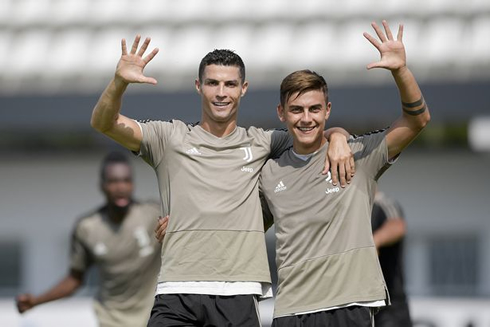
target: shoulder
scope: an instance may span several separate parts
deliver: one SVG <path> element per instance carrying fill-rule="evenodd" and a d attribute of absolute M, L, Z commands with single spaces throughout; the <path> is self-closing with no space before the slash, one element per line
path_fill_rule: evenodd
<path fill-rule="evenodd" d="M 144 211 L 153 212 L 157 211 L 157 213 L 160 209 L 160 202 L 156 201 L 158 200 L 149 199 L 149 200 L 135 202 L 133 205 L 140 210 Z"/>
<path fill-rule="evenodd" d="M 148 218 L 153 221 L 158 218 L 161 214 L 161 207 L 159 202 L 155 200 L 147 200 L 143 201 L 138 201 L 134 203 L 133 204 L 133 209 L 139 218 L 139 219 Z"/>
<path fill-rule="evenodd" d="M 375 130 L 361 134 L 352 134 L 349 139 L 348 143 L 351 147 L 356 145 L 357 144 L 361 144 L 371 142 L 375 140 L 381 140 L 385 138 L 386 136 L 387 128 L 383 128 L 385 129 L 381 129 Z"/>
<path fill-rule="evenodd" d="M 94 209 L 83 214 L 77 217 L 75 223 L 73 232 L 78 235 L 83 235 L 90 234 L 94 229 L 98 228 L 103 221 L 102 216 L 102 212 L 105 207 L 101 205 L 101 207 Z"/>
<path fill-rule="evenodd" d="M 141 127 L 142 128 L 152 128 L 150 127 L 157 128 L 167 128 L 187 130 L 189 131 L 195 128 L 199 123 L 200 122 L 186 122 L 176 119 L 166 120 L 144 119 L 142 120 L 135 120 Z"/>

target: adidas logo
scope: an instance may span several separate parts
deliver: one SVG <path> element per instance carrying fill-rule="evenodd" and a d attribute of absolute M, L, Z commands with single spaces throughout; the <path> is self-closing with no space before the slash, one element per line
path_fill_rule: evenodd
<path fill-rule="evenodd" d="M 280 181 L 278 185 L 276 187 L 274 191 L 274 193 L 277 193 L 285 190 L 288 188 L 284 185 L 283 181 Z"/>
<path fill-rule="evenodd" d="M 190 149 L 185 151 L 185 153 L 189 154 L 190 155 L 201 155 L 201 153 L 194 147 Z"/>

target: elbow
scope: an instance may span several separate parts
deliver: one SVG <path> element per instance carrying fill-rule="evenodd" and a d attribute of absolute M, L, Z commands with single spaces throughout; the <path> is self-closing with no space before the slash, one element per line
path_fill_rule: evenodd
<path fill-rule="evenodd" d="M 431 116 L 429 111 L 427 110 L 429 109 L 427 109 L 422 122 L 422 128 L 425 128 L 430 121 L 431 120 Z"/>
<path fill-rule="evenodd" d="M 412 122 L 414 129 L 418 130 L 419 132 L 423 130 L 429 123 L 431 119 L 430 112 L 429 114 L 428 110 L 421 115 L 414 121 L 412 118 Z"/>
<path fill-rule="evenodd" d="M 93 116 L 92 115 L 90 122 L 91 127 L 97 131 L 104 134 L 109 130 L 109 127 L 106 125 L 108 124 L 104 124 L 98 119 L 97 119 Z"/>

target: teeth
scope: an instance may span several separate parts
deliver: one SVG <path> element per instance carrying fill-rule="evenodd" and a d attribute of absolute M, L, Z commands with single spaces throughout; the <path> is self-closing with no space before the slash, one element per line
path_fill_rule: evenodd
<path fill-rule="evenodd" d="M 302 131 L 309 131 L 313 130 L 313 127 L 301 127 L 297 128 L 300 129 Z"/>

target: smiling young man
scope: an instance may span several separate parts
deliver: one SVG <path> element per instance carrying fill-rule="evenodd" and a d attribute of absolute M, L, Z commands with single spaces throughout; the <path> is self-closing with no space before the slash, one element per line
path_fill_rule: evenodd
<path fill-rule="evenodd" d="M 215 50 L 207 54 L 201 61 L 195 87 L 201 98 L 201 122 L 195 126 L 178 120 L 137 122 L 120 114 L 122 95 L 130 83 L 147 83 L 156 84 L 156 80 L 143 75 L 144 66 L 157 54 L 157 48 L 143 57 L 150 41 L 146 39 L 140 49 L 138 36 L 128 54 L 124 39 L 121 58 L 117 66 L 115 76 L 100 98 L 94 109 L 91 123 L 93 127 L 141 156 L 154 169 L 157 176 L 164 215 L 171 215 L 162 248 L 162 261 L 154 305 L 148 326 L 260 326 L 257 297 L 271 297 L 270 277 L 265 244 L 262 214 L 258 192 L 258 178 L 263 165 L 268 158 L 278 155 L 291 145 L 291 137 L 285 131 L 265 131 L 256 127 L 244 128 L 237 126 L 237 114 L 241 99 L 247 92 L 244 63 L 238 55 L 228 50 Z M 340 165 L 350 178 L 350 163 L 348 159 Z M 344 136 L 340 135 L 339 143 L 347 148 L 348 158 L 351 153 Z M 347 181 L 341 175 L 342 185 Z"/>
<path fill-rule="evenodd" d="M 344 327 L 353 326 L 373 326 L 373 310 L 389 303 L 386 286 L 380 266 L 371 231 L 371 211 L 377 180 L 406 146 L 415 138 L 431 119 L 416 80 L 406 66 L 405 51 L 402 41 L 403 29 L 400 25 L 397 41 L 393 37 L 387 24 L 384 20 L 385 35 L 375 23 L 371 24 L 382 42 L 365 33 L 365 37 L 380 51 L 381 60 L 368 66 L 388 69 L 392 73 L 400 93 L 403 111 L 402 116 L 386 130 L 352 138 L 349 142 L 356 161 L 356 174 L 348 188 L 340 188 L 332 185 L 330 176 L 325 176 L 318 173 L 323 161 L 319 154 L 325 152 L 329 144 L 322 134 L 332 106 L 328 98 L 328 87 L 323 77 L 309 70 L 297 71 L 287 76 L 282 82 L 278 110 L 279 119 L 284 122 L 294 139 L 292 148 L 282 154 L 279 158 L 268 161 L 262 170 L 260 182 L 265 207 L 271 215 L 266 215 L 269 224 L 275 223 L 278 284 L 275 305 L 273 326 L 278 327 L 300 326 L 305 327 L 328 326 Z"/>
<path fill-rule="evenodd" d="M 17 297 L 17 306 L 20 314 L 39 305 L 69 296 L 82 286 L 87 272 L 91 266 L 97 266 L 99 274 L 98 292 L 94 301 L 94 307 L 99 327 L 125 326 L 130 327 L 144 327 L 150 315 L 160 260 L 159 243 L 151 236 L 157 223 L 160 208 L 156 202 L 137 202 L 133 200 L 133 173 L 128 159 L 120 153 L 111 153 L 104 158 L 101 168 L 100 185 L 106 200 L 105 205 L 84 216 L 77 221 L 71 238 L 70 267 L 68 274 L 56 285 L 46 292 L 38 296 L 23 294 Z"/>

